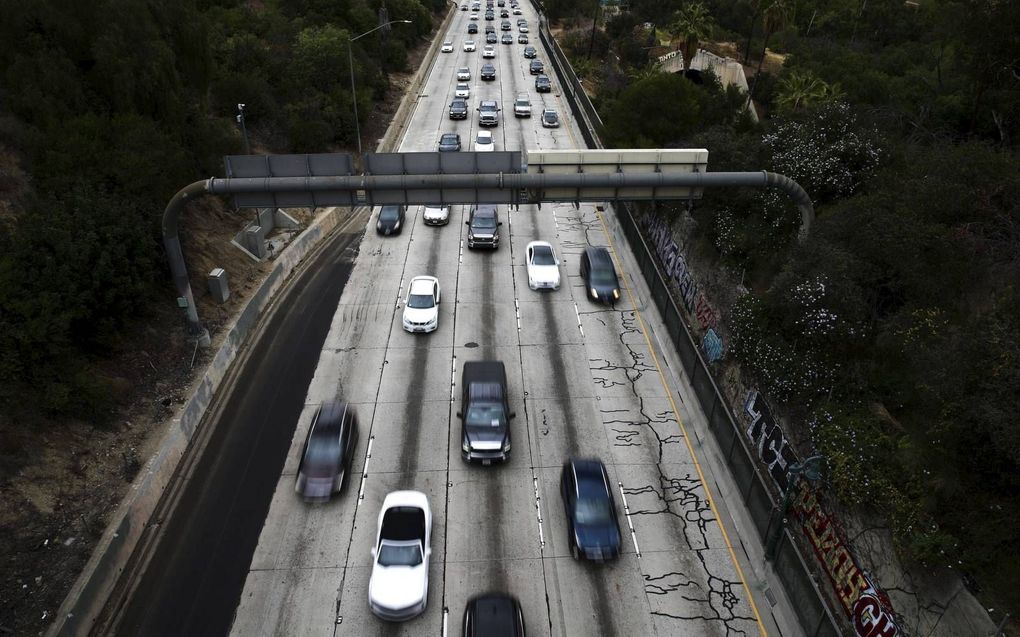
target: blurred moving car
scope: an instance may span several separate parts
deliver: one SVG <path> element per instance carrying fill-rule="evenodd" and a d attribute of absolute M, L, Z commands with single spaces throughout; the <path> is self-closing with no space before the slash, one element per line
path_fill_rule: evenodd
<path fill-rule="evenodd" d="M 602 462 L 597 459 L 580 459 L 574 458 L 565 463 L 561 475 L 561 492 L 567 520 L 568 540 L 572 556 L 576 559 L 584 558 L 596 561 L 603 561 L 615 558 L 620 554 L 621 538 L 616 510 L 608 475 Z"/>
<path fill-rule="evenodd" d="M 445 225 L 449 223 L 449 206 L 441 205 L 425 205 L 423 208 L 423 220 L 426 225 Z"/>
<path fill-rule="evenodd" d="M 424 493 L 413 491 L 396 491 L 388 494 L 384 500 L 378 519 L 377 539 L 371 551 L 373 563 L 369 584 L 368 599 L 372 613 L 385 620 L 396 621 L 408 620 L 424 612 L 427 602 L 432 517 L 427 497 Z"/>
<path fill-rule="evenodd" d="M 545 109 L 542 112 L 541 119 L 542 127 L 551 128 L 559 127 L 560 123 L 557 112 L 553 109 Z"/>
<path fill-rule="evenodd" d="M 591 299 L 598 302 L 615 303 L 620 297 L 620 285 L 611 256 L 606 248 L 600 247 L 587 247 L 581 257 L 580 274 L 585 283 L 586 295 Z"/>
<path fill-rule="evenodd" d="M 400 234 L 404 222 L 406 209 L 405 205 L 384 205 L 379 210 L 376 227 L 378 233 L 383 235 Z"/>
<path fill-rule="evenodd" d="M 439 152 L 453 152 L 461 150 L 461 144 L 460 135 L 457 133 L 445 133 L 440 137 L 438 148 Z"/>
<path fill-rule="evenodd" d="M 465 607 L 463 633 L 464 637 L 525 637 L 525 626 L 522 610 L 519 602 L 516 598 L 509 595 L 498 593 L 489 593 L 471 598 Z"/>
<path fill-rule="evenodd" d="M 410 281 L 402 318 L 402 323 L 404 330 L 412 333 L 421 332 L 426 333 L 434 331 L 438 328 L 439 307 L 440 299 L 440 286 L 437 278 L 432 276 L 416 276 Z"/>
<path fill-rule="evenodd" d="M 488 130 L 479 130 L 476 135 L 474 146 L 474 152 L 489 152 L 494 151 L 494 144 L 492 132 Z"/>
<path fill-rule="evenodd" d="M 558 267 L 559 262 L 556 258 L 551 243 L 540 241 L 533 241 L 526 245 L 526 263 L 529 287 L 533 290 L 544 289 L 550 289 L 557 290 L 560 286 L 560 273 Z"/>
<path fill-rule="evenodd" d="M 309 502 L 327 502 L 334 493 L 339 493 L 347 484 L 353 456 L 359 440 L 358 422 L 353 408 L 346 402 L 328 402 L 320 405 L 316 411 L 311 422 L 298 468 L 295 491 Z"/>

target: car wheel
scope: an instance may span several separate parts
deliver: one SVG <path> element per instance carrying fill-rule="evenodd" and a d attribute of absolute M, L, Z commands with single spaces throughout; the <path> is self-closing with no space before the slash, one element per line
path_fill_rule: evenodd
<path fill-rule="evenodd" d="M 574 543 L 572 539 L 571 544 L 571 553 L 572 557 L 576 560 L 580 560 L 580 552 L 578 547 L 575 542 Z"/>

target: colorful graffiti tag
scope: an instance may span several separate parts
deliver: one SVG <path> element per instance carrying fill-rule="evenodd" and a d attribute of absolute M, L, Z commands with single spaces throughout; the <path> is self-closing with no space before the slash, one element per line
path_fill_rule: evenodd
<path fill-rule="evenodd" d="M 766 466 L 771 477 L 784 494 L 788 487 L 788 466 L 797 460 L 793 449 L 786 439 L 781 428 L 775 420 L 765 399 L 758 391 L 751 389 L 743 406 L 746 412 L 752 419 L 746 429 L 747 434 L 757 452 L 759 458 Z"/>
<path fill-rule="evenodd" d="M 825 570 L 844 610 L 853 623 L 856 633 L 860 637 L 892 637 L 899 634 L 888 597 L 875 586 L 865 571 L 861 569 L 846 543 L 838 523 L 822 507 L 817 490 L 805 487 L 801 492 L 793 507 L 794 516 L 800 521 L 804 533 Z"/>
<path fill-rule="evenodd" d="M 711 363 L 721 359 L 723 356 L 723 346 L 721 338 L 717 334 L 713 328 L 708 328 L 702 341 L 702 349 L 705 355 L 707 362 Z"/>

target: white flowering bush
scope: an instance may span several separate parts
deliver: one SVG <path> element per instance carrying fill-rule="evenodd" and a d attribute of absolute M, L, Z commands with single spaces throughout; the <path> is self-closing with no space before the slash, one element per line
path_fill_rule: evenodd
<path fill-rule="evenodd" d="M 771 159 L 771 169 L 795 180 L 804 188 L 816 203 L 824 203 L 848 197 L 856 192 L 860 185 L 874 174 L 883 154 L 875 141 L 877 132 L 863 130 L 846 102 L 830 102 L 805 115 L 777 118 L 772 130 L 763 136 L 763 144 Z"/>

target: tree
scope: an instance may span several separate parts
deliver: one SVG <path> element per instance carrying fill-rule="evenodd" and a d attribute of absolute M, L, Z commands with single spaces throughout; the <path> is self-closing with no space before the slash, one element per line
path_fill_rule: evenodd
<path fill-rule="evenodd" d="M 793 70 L 779 82 L 779 90 L 776 103 L 782 111 L 797 111 L 824 102 L 841 100 L 844 95 L 838 84 L 829 84 L 816 77 L 810 70 Z"/>
<path fill-rule="evenodd" d="M 685 73 L 689 71 L 697 53 L 700 42 L 711 37 L 714 23 L 705 5 L 700 2 L 696 2 L 684 6 L 675 16 L 669 27 L 670 32 L 675 36 L 683 39 L 682 49 L 684 57 Z"/>
<path fill-rule="evenodd" d="M 774 33 L 785 27 L 789 12 L 788 0 L 762 0 L 763 6 L 762 10 L 763 22 L 763 39 L 762 50 L 754 81 L 749 92 L 749 99 L 753 98 L 758 77 L 762 70 L 767 50 L 769 40 Z"/>

